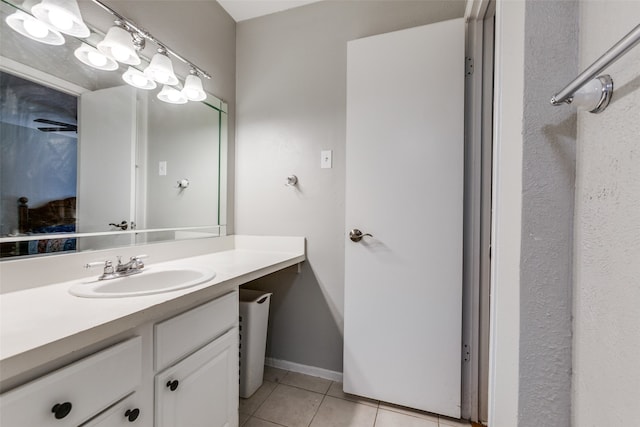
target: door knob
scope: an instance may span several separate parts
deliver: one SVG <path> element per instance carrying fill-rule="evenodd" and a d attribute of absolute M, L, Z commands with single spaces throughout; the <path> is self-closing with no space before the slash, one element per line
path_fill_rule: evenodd
<path fill-rule="evenodd" d="M 371 234 L 367 233 L 363 234 L 361 230 L 357 229 L 352 229 L 349 233 L 349 237 L 351 241 L 355 242 L 359 242 L 363 239 L 362 238 L 366 236 L 373 237 Z"/>

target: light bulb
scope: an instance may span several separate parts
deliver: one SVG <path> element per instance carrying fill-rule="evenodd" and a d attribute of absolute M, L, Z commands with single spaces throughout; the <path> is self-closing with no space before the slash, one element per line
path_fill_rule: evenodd
<path fill-rule="evenodd" d="M 96 51 L 89 51 L 87 54 L 88 60 L 94 65 L 100 67 L 106 65 L 107 61 L 107 57 L 104 55 Z"/>
<path fill-rule="evenodd" d="M 184 94 L 176 89 L 168 85 L 164 85 L 161 91 L 158 93 L 157 98 L 164 102 L 175 104 L 184 104 L 188 102 L 188 100 Z"/>
<path fill-rule="evenodd" d="M 131 74 L 131 79 L 135 86 L 142 87 L 148 84 L 148 79 L 143 76 L 144 75 L 136 74 Z"/>
<path fill-rule="evenodd" d="M 44 22 L 22 11 L 18 11 L 6 17 L 5 21 L 13 30 L 26 37 L 39 42 L 51 45 L 62 45 L 65 41 L 63 36 L 55 29 Z"/>
<path fill-rule="evenodd" d="M 74 51 L 74 56 L 85 64 L 97 69 L 111 71 L 117 69 L 118 65 L 116 61 L 98 51 L 93 47 L 83 43 L 83 44 Z"/>
<path fill-rule="evenodd" d="M 167 94 L 168 99 L 173 102 L 175 102 L 181 99 L 180 93 L 177 91 L 169 91 Z"/>
<path fill-rule="evenodd" d="M 150 90 L 156 88 L 156 82 L 152 80 L 145 75 L 140 71 L 130 66 L 127 71 L 122 75 L 123 80 L 127 83 L 135 87 L 146 90 Z"/>
<path fill-rule="evenodd" d="M 42 38 L 46 37 L 49 31 L 45 24 L 36 19 L 26 19 L 23 21 L 24 29 L 32 36 L 38 38 Z"/>
<path fill-rule="evenodd" d="M 169 82 L 169 74 L 165 72 L 160 70 L 161 71 L 156 71 L 155 76 L 155 80 L 159 82 L 160 83 L 165 84 Z"/>
<path fill-rule="evenodd" d="M 111 53 L 114 58 L 118 61 L 121 62 L 125 61 L 130 57 L 129 52 L 126 48 L 118 46 L 113 46 L 111 49 Z"/>
<path fill-rule="evenodd" d="M 53 9 L 49 11 L 49 22 L 57 28 L 63 31 L 71 29 L 73 26 L 73 20 L 71 16 L 67 12 L 57 9 Z"/>
<path fill-rule="evenodd" d="M 185 92 L 185 96 L 186 94 L 187 98 L 192 99 L 197 98 L 200 94 L 200 92 L 194 89 L 186 89 Z"/>
<path fill-rule="evenodd" d="M 201 80 L 196 74 L 195 70 L 192 70 L 190 75 L 186 77 L 184 87 L 182 92 L 189 100 L 194 101 L 201 101 L 206 99 L 206 94 L 203 89 Z"/>

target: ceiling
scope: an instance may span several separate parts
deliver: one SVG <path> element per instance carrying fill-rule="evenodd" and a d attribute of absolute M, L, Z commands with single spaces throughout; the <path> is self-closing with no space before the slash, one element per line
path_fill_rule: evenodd
<path fill-rule="evenodd" d="M 237 22 L 289 9 L 323 0 L 218 0 L 218 2 L 231 16 Z"/>

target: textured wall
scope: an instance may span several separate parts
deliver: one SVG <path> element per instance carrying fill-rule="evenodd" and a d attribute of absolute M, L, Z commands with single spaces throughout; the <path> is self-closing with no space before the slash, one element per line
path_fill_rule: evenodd
<path fill-rule="evenodd" d="M 243 234 L 302 235 L 307 237 L 307 260 L 301 274 L 284 272 L 253 285 L 274 291 L 270 322 L 268 356 L 302 364 L 341 372 L 344 276 L 344 244 L 345 240 L 344 207 L 346 100 L 346 41 L 462 16 L 464 11 L 464 1 L 328 1 L 242 22 L 237 27 L 237 98 L 238 112 L 237 133 L 236 232 Z M 324 149 L 334 150 L 333 169 L 320 169 L 320 152 Z M 298 189 L 284 186 L 286 176 L 293 173 L 300 178 Z"/>
<path fill-rule="evenodd" d="M 601 114 L 580 113 L 578 117 L 578 136 L 575 234 L 574 349 L 573 414 L 575 427 L 619 427 L 637 424 L 640 405 L 640 366 L 638 362 L 640 347 L 640 46 L 637 46 L 605 71 L 614 79 L 615 92 L 610 106 Z M 615 1 L 603 2 L 581 1 L 580 66 L 585 68 L 639 23 L 640 1 Z"/>
<path fill-rule="evenodd" d="M 571 379 L 571 307 L 575 153 L 576 118 L 574 109 L 550 106 L 549 98 L 578 73 L 578 1 L 528 1 L 526 6 L 525 25 L 525 53 L 523 133 L 522 224 L 520 291 L 520 341 L 519 426 L 541 426 L 570 427 Z"/>

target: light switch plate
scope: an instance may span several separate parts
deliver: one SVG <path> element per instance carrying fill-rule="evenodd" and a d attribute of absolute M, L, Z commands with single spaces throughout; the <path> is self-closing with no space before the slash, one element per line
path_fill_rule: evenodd
<path fill-rule="evenodd" d="M 321 168 L 332 168 L 332 151 L 330 150 L 325 150 L 321 151 Z"/>
<path fill-rule="evenodd" d="M 165 161 L 160 161 L 158 167 L 158 172 L 159 176 L 166 176 L 167 174 L 167 162 Z"/>

